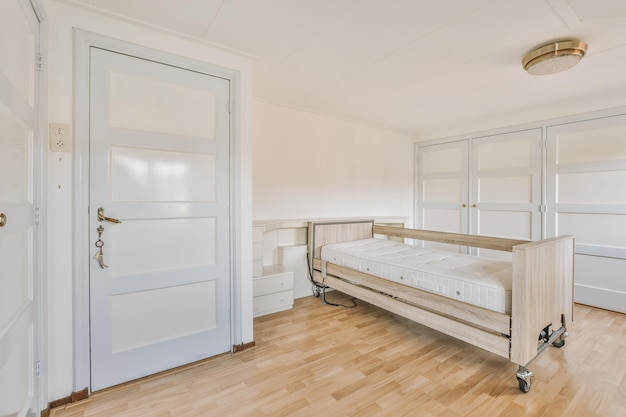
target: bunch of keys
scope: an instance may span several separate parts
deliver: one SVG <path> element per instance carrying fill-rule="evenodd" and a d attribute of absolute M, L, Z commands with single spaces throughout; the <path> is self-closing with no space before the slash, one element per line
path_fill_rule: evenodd
<path fill-rule="evenodd" d="M 107 268 L 108 267 L 105 263 L 104 265 L 103 256 L 103 252 L 102 247 L 104 246 L 104 242 L 101 239 L 102 234 L 104 230 L 103 226 L 101 224 L 97 229 L 98 235 L 98 239 L 95 243 L 95 246 L 99 249 L 94 257 L 94 258 L 98 263 L 101 269 Z"/>

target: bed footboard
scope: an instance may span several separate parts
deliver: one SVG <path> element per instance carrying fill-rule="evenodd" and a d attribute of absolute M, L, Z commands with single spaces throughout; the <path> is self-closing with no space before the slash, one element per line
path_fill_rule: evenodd
<path fill-rule="evenodd" d="M 545 337 L 565 326 L 573 320 L 573 282 L 574 236 L 561 236 L 544 240 L 517 245 L 513 249 L 513 269 L 511 331 L 511 361 L 525 366 L 538 355 L 538 340 L 543 330 L 547 331 Z"/>

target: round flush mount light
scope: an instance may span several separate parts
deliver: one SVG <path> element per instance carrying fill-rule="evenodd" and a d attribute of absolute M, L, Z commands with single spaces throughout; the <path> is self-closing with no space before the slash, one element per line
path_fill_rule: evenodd
<path fill-rule="evenodd" d="M 587 43 L 576 40 L 563 40 L 550 43 L 537 48 L 530 52 L 523 58 L 522 63 L 525 70 L 532 75 L 547 75 L 563 71 L 573 67 L 583 58 L 587 50 Z"/>

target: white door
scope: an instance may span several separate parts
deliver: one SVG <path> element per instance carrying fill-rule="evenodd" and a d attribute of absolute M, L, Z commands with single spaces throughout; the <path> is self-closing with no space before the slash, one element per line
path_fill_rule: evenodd
<path fill-rule="evenodd" d="M 422 146 L 417 148 L 417 223 L 419 228 L 449 232 L 476 234 L 521 239 L 536 240 L 541 238 L 541 188 L 542 136 L 540 128 L 437 144 Z M 498 251 L 470 249 L 472 254 L 509 259 L 511 254 Z M 447 250 L 467 250 L 456 246 L 440 244 L 424 243 L 430 247 L 440 247 Z"/>
<path fill-rule="evenodd" d="M 563 234 L 572 234 L 576 237 L 575 274 L 575 285 L 574 298 L 577 302 L 626 313 L 626 114 L 598 119 L 547 127 L 547 237 Z"/>
<path fill-rule="evenodd" d="M 40 240 L 39 231 L 35 222 L 35 154 L 34 150 L 38 119 L 37 104 L 38 97 L 36 61 L 39 39 L 39 23 L 29 2 L 18 0 L 0 0 L 0 416 L 38 416 L 39 383 L 35 375 L 37 371 L 35 364 L 38 353 L 38 341 L 36 323 L 38 301 L 35 279 L 36 242 Z"/>
<path fill-rule="evenodd" d="M 472 158 L 470 179 L 471 197 L 469 201 L 470 213 L 470 233 L 474 234 L 530 240 L 541 240 L 541 216 L 542 186 L 541 182 L 542 142 L 541 129 L 531 129 L 472 139 Z M 510 259 L 510 254 L 499 251 L 482 249 L 474 252 L 480 255 Z"/>
<path fill-rule="evenodd" d="M 231 271 L 230 267 L 229 174 L 229 80 L 96 48 L 91 48 L 90 69 L 90 278 L 91 388 L 97 390 L 231 350 L 230 299 Z M 121 223 L 98 219 L 99 208 L 105 217 L 119 219 Z"/>
<path fill-rule="evenodd" d="M 417 206 L 417 227 L 422 229 L 458 233 L 468 233 L 468 199 L 469 195 L 468 182 L 469 171 L 468 140 L 463 140 L 455 142 L 419 147 L 417 154 L 417 170 L 418 186 L 416 202 Z M 450 245 L 428 242 L 424 244 L 430 247 L 437 247 L 447 250 L 460 249 Z"/>

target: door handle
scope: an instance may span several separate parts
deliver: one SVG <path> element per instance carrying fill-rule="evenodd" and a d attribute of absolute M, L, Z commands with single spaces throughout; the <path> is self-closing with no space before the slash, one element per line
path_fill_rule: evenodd
<path fill-rule="evenodd" d="M 104 216 L 104 210 L 101 206 L 97 211 L 97 219 L 99 222 L 106 221 L 117 224 L 121 223 L 121 220 L 109 217 Z"/>

